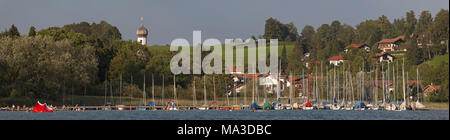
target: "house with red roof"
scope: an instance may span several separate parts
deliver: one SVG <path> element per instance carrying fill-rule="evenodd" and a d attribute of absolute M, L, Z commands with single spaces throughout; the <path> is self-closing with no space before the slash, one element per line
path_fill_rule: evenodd
<path fill-rule="evenodd" d="M 363 48 L 364 49 L 368 52 L 370 51 L 370 49 L 368 45 L 366 44 L 353 44 L 346 46 L 344 51 L 347 53 L 351 48 L 355 48 L 359 49 Z"/>
<path fill-rule="evenodd" d="M 424 91 L 425 95 L 436 95 L 438 91 L 439 91 L 441 86 L 439 85 L 435 85 L 431 84 L 424 88 Z"/>
<path fill-rule="evenodd" d="M 228 69 L 231 75 L 232 74 L 243 74 L 243 70 L 242 67 L 228 67 Z"/>
<path fill-rule="evenodd" d="M 402 35 L 400 36 L 399 36 L 395 38 L 385 39 L 380 40 L 382 41 L 377 42 L 378 46 L 378 48 L 384 52 L 394 51 L 398 50 L 399 45 L 404 42 L 405 42 L 405 37 L 406 36 Z"/>
<path fill-rule="evenodd" d="M 389 63 L 393 62 L 393 61 L 395 57 L 390 54 L 386 53 L 382 52 L 384 53 L 377 53 L 375 57 L 376 57 L 378 62 L 380 63 L 384 61 L 385 62 Z"/>
<path fill-rule="evenodd" d="M 332 57 L 328 59 L 330 64 L 332 64 L 336 66 L 339 66 L 339 64 L 344 62 L 343 56 L 332 56 Z"/>

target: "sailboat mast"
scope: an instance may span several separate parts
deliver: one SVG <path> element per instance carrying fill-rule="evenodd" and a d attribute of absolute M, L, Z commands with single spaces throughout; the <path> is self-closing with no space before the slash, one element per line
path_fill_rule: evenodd
<path fill-rule="evenodd" d="M 155 90 L 154 83 L 154 76 L 152 72 L 152 98 L 153 104 L 157 104 L 155 103 L 154 94 Z"/>
<path fill-rule="evenodd" d="M 289 104 L 292 105 L 292 98 L 293 88 L 294 84 L 293 86 L 294 81 L 293 83 L 293 76 L 291 71 L 290 74 L 290 92 L 289 96 L 290 100 L 289 98 Z"/>
<path fill-rule="evenodd" d="M 174 85 L 173 83 L 174 93 L 174 103 L 177 103 L 177 97 L 176 84 L 176 76 L 174 73 L 173 79 Z"/>
<path fill-rule="evenodd" d="M 107 72 L 105 72 L 105 79 L 104 92 L 105 90 L 104 97 L 104 104 L 106 107 L 107 101 L 107 82 L 108 84 Z"/>
<path fill-rule="evenodd" d="M 382 101 L 384 105 L 385 102 L 385 83 L 384 85 L 385 80 L 384 77 L 385 73 L 383 73 L 384 68 L 383 70 L 383 64 L 381 64 L 381 68 L 380 72 L 381 72 L 382 77 L 381 81 L 382 79 L 382 88 L 383 100 Z"/>
<path fill-rule="evenodd" d="M 206 81 L 205 77 L 207 76 L 203 76 L 204 90 L 204 105 L 207 105 L 207 98 L 206 95 L 207 97 L 206 88 Z"/>
<path fill-rule="evenodd" d="M 333 80 L 333 97 L 332 100 L 334 101 L 332 101 L 334 105 L 336 98 L 336 66 L 334 66 L 334 70 L 333 71 L 334 75 Z"/>
<path fill-rule="evenodd" d="M 244 84 L 242 85 L 245 85 L 244 98 L 244 104 L 247 105 L 247 92 L 248 88 L 247 83 L 247 78 L 248 74 L 246 75 L 244 75 Z"/>
<path fill-rule="evenodd" d="M 395 70 L 395 64 L 393 64 L 392 73 L 393 71 L 392 75 L 393 74 L 392 78 L 393 80 L 393 87 L 394 91 L 393 89 L 394 93 L 393 91 L 394 101 L 397 102 L 397 98 L 396 93 L 397 92 L 396 89 L 396 82 L 395 73 L 396 75 Z"/>
<path fill-rule="evenodd" d="M 215 83 L 215 78 L 213 75 L 213 82 L 214 96 L 214 100 L 217 104 L 216 88 Z"/>
<path fill-rule="evenodd" d="M 120 104 L 122 104 L 122 72 L 120 75 L 120 86 L 119 84 L 120 88 L 119 86 L 119 93 L 120 91 L 119 96 Z"/>
<path fill-rule="evenodd" d="M 115 104 L 114 103 L 114 97 L 113 99 L 114 95 L 112 89 L 112 82 L 111 80 L 109 86 L 110 84 L 110 95 L 111 105 Z"/>
<path fill-rule="evenodd" d="M 162 75 L 162 101 L 164 105 L 165 103 L 165 87 L 164 82 L 165 84 L 164 80 L 164 78 L 165 80 L 164 75 Z"/>
<path fill-rule="evenodd" d="M 130 109 L 131 111 L 132 99 L 132 95 L 131 93 L 129 97 L 130 101 Z M 133 77 L 132 73 L 130 77 L 131 83 L 132 86 L 133 84 Z"/>
<path fill-rule="evenodd" d="M 319 61 L 321 66 L 320 73 L 321 73 L 320 76 L 321 74 L 320 79 L 320 80 L 319 84 L 320 82 L 319 86 L 320 84 L 319 89 L 322 87 L 323 90 L 322 84 L 323 86 L 323 66 L 321 61 Z M 320 91 L 319 94 L 320 96 Z M 320 103 L 320 102 L 319 101 L 319 103 Z"/>
<path fill-rule="evenodd" d="M 143 104 L 145 107 L 146 101 L 146 88 L 145 81 L 146 83 L 145 79 L 146 81 L 146 75 L 144 71 L 143 87 Z"/>
<path fill-rule="evenodd" d="M 318 72 L 317 71 L 318 69 L 316 65 L 316 69 L 315 78 L 316 76 L 315 81 L 316 95 L 316 103 L 319 103 L 319 99 L 318 101 L 319 97 L 319 89 L 318 82 L 319 78 L 318 80 Z"/>
<path fill-rule="evenodd" d="M 193 78 L 193 106 L 196 106 L 196 88 L 195 83 L 196 79 L 195 81 L 195 75 Z"/>
<path fill-rule="evenodd" d="M 337 72 L 337 95 L 338 103 L 342 102 L 341 101 L 341 96 L 342 98 L 341 91 L 341 87 L 340 83 L 341 85 L 340 81 L 341 77 L 340 76 L 340 72 L 341 71 Z M 339 68 L 338 69 L 339 71 Z"/>
<path fill-rule="evenodd" d="M 376 65 L 375 76 L 375 80 L 374 78 L 375 83 L 376 95 L 375 100 L 375 104 L 378 104 L 378 65 Z"/>
<path fill-rule="evenodd" d="M 255 101 L 255 82 L 257 77 L 255 73 L 255 75 L 254 78 L 252 82 L 253 82 L 252 87 L 252 103 L 256 102 Z"/>
<path fill-rule="evenodd" d="M 192 85 L 192 91 L 193 89 L 192 94 L 192 104 L 194 107 L 197 103 L 196 104 L 196 99 L 195 95 L 196 97 L 195 92 L 195 77 L 194 75 L 194 80 L 191 82 L 193 82 Z"/>
<path fill-rule="evenodd" d="M 354 101 L 354 97 L 353 92 L 354 94 L 353 89 L 354 91 L 353 86 L 353 78 L 351 74 L 352 73 L 349 73 L 350 83 L 351 90 L 350 95 L 351 93 L 351 99 L 353 103 Z"/>
<path fill-rule="evenodd" d="M 303 96 L 302 94 L 303 97 L 306 92 L 305 87 L 305 80 L 304 73 L 304 69 L 302 69 L 302 92 Z"/>
<path fill-rule="evenodd" d="M 327 95 L 328 103 L 329 101 L 329 90 L 330 92 L 329 87 L 329 79 L 328 70 L 328 66 L 326 66 L 326 83 Z"/>
<path fill-rule="evenodd" d="M 405 79 L 404 64 L 404 60 L 403 58 L 402 71 L 402 77 L 403 83 L 402 81 L 403 85 L 402 83 L 403 87 L 403 91 L 404 101 L 406 104 L 406 90 L 405 83 L 406 85 Z"/>
<path fill-rule="evenodd" d="M 416 90 L 417 100 L 418 102 L 420 98 L 419 93 L 419 72 L 417 67 L 416 69 Z"/>
<path fill-rule="evenodd" d="M 277 92 L 277 102 L 280 102 L 280 85 L 281 87 L 280 77 L 281 69 L 280 71 L 281 65 L 281 60 L 280 58 L 279 67 L 278 66 L 279 69 L 276 74 L 277 74 L 277 83 L 276 87 L 278 88 L 276 88 Z M 266 100 L 266 95 L 265 98 Z"/>

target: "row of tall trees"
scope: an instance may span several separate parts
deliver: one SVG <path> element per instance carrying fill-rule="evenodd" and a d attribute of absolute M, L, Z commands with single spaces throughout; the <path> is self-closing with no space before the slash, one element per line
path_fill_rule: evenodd
<path fill-rule="evenodd" d="M 54 99 L 62 94 L 57 95 L 56 93 L 64 93 L 68 87 L 74 86 L 78 87 L 85 88 L 96 79 L 97 65 L 97 60 L 95 56 L 93 47 L 88 45 L 78 46 L 74 46 L 67 38 L 56 42 L 51 36 L 41 36 L 31 37 L 24 36 L 13 39 L 8 37 L 0 39 L 0 79 L 1 83 L 0 88 L 0 97 L 8 96 L 19 97 L 24 96 L 28 97 L 47 98 Z"/>

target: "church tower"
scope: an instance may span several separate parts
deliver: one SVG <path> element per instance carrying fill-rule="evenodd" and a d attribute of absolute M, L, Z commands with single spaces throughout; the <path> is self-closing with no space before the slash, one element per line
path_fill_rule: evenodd
<path fill-rule="evenodd" d="M 141 19 L 141 24 L 139 28 L 137 29 L 136 33 L 137 37 L 137 41 L 141 44 L 143 45 L 147 45 L 147 40 L 148 32 L 147 28 L 144 27 L 142 22 L 143 20 L 142 16 Z"/>

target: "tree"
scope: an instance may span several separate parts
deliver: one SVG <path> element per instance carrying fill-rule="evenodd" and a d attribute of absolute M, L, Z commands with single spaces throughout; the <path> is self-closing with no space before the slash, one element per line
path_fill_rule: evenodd
<path fill-rule="evenodd" d="M 394 19 L 394 21 L 392 25 L 393 27 L 394 32 L 393 36 L 405 35 L 406 32 L 407 34 L 408 30 L 406 26 L 406 20 L 403 18 L 400 19 Z"/>
<path fill-rule="evenodd" d="M 380 29 L 382 36 L 382 38 L 389 38 L 393 37 L 393 32 L 392 27 L 393 29 L 392 25 L 388 19 L 385 15 L 382 15 L 382 16 L 378 18 L 378 25 Z"/>
<path fill-rule="evenodd" d="M 57 94 L 65 91 L 66 82 L 75 86 L 74 91 L 80 91 L 80 88 L 75 87 L 84 87 L 93 81 L 95 81 L 95 75 L 97 71 L 97 60 L 94 54 L 93 47 L 89 46 L 77 47 L 72 46 L 69 40 L 55 41 L 51 36 L 40 36 L 32 37 L 22 36 L 15 39 L 9 38 L 0 39 L 0 66 L 6 69 L 0 70 L 2 77 L 0 78 L 2 82 L 0 88 L 3 93 L 10 94 L 16 96 L 26 96 L 30 95 L 33 97 L 43 99 L 55 99 L 61 95 Z"/>
<path fill-rule="evenodd" d="M 341 50 L 343 50 L 345 46 L 349 45 L 354 41 L 355 37 L 355 29 L 351 26 L 346 24 L 345 23 L 342 27 L 341 31 L 339 31 L 337 38 L 341 45 L 340 51 Z"/>
<path fill-rule="evenodd" d="M 266 40 L 275 39 L 282 39 L 282 34 L 281 23 L 277 20 L 273 18 L 268 18 L 270 19 L 266 20 L 264 33 L 264 37 Z"/>
<path fill-rule="evenodd" d="M 266 40 L 275 39 L 277 39 L 283 41 L 288 37 L 295 40 L 299 35 L 298 34 L 297 28 L 295 26 L 293 22 L 292 22 L 288 24 L 284 24 L 273 18 L 269 18 L 266 22 L 265 26 L 264 35 L 263 35 Z"/>
<path fill-rule="evenodd" d="M 420 64 L 422 61 L 422 52 L 418 47 L 415 39 L 409 39 L 405 44 L 407 51 L 405 55 L 407 60 L 406 62 L 408 66 L 412 66 Z"/>
<path fill-rule="evenodd" d="M 377 41 L 381 40 L 382 36 L 382 32 L 379 27 L 378 22 L 377 20 L 368 20 L 363 22 L 362 22 L 355 27 L 357 27 L 356 31 L 357 41 L 360 42 L 365 42 L 371 46 L 373 46 Z"/>
<path fill-rule="evenodd" d="M 301 36 L 303 40 L 302 42 L 300 41 L 305 47 L 303 49 L 306 51 L 304 52 L 308 52 L 313 45 L 314 44 L 313 41 L 313 37 L 315 33 L 315 31 L 314 27 L 310 25 L 307 25 L 302 29 Z"/>
<path fill-rule="evenodd" d="M 417 21 L 417 19 L 416 19 L 414 11 L 410 10 L 412 11 L 407 12 L 406 15 L 406 28 L 407 32 L 405 34 L 409 35 L 413 33 L 414 33 L 416 27 Z"/>
<path fill-rule="evenodd" d="M 416 30 L 415 28 L 415 33 L 420 35 L 425 33 L 428 32 L 433 23 L 433 18 L 430 12 L 428 11 L 422 11 L 420 15 L 419 20 L 417 26 Z"/>
<path fill-rule="evenodd" d="M 337 36 L 338 34 L 341 30 L 342 29 L 341 24 L 339 21 L 336 20 L 332 22 L 330 26 L 330 32 L 329 36 L 330 38 L 328 39 L 333 40 L 337 40 Z"/>
<path fill-rule="evenodd" d="M 415 34 L 417 34 L 422 41 L 424 47 L 425 46 L 427 48 L 428 56 L 428 60 L 431 60 L 432 56 L 431 55 L 431 49 L 429 44 L 431 44 L 431 38 L 430 40 L 431 35 L 431 31 L 430 31 L 433 20 L 431 13 L 428 11 L 422 11 L 420 15 L 419 21 L 415 30 Z"/>
<path fill-rule="evenodd" d="M 36 36 L 36 31 L 34 30 L 36 30 L 34 26 L 31 26 L 28 33 L 28 36 L 32 37 Z"/>
<path fill-rule="evenodd" d="M 297 38 L 294 44 L 294 47 L 292 51 L 289 56 L 289 60 L 288 67 L 289 72 L 298 73 L 300 73 L 303 66 L 304 61 L 304 57 L 305 47 L 300 38 Z"/>
<path fill-rule="evenodd" d="M 20 35 L 20 33 L 15 25 L 13 24 L 8 31 L 9 37 L 13 38 L 21 36 Z"/>
<path fill-rule="evenodd" d="M 433 40 L 433 42 L 437 44 L 441 42 L 442 41 L 446 41 L 446 52 L 448 53 L 449 47 L 448 49 L 449 31 L 449 12 L 450 11 L 441 9 L 437 14 L 435 17 L 434 24 L 433 22 L 432 28 L 433 34 L 432 34 L 434 42 Z"/>
<path fill-rule="evenodd" d="M 293 22 L 291 22 L 288 24 L 283 25 L 286 26 L 288 30 L 287 33 L 286 38 L 285 36 L 285 41 L 288 37 L 289 39 L 290 40 L 296 40 L 299 36 L 298 31 L 296 27 Z"/>
<path fill-rule="evenodd" d="M 281 64 L 280 63 L 281 68 L 281 72 L 283 73 L 286 73 L 286 70 L 288 66 L 287 54 L 286 49 L 286 45 L 283 45 L 281 59 L 280 58 Z"/>

